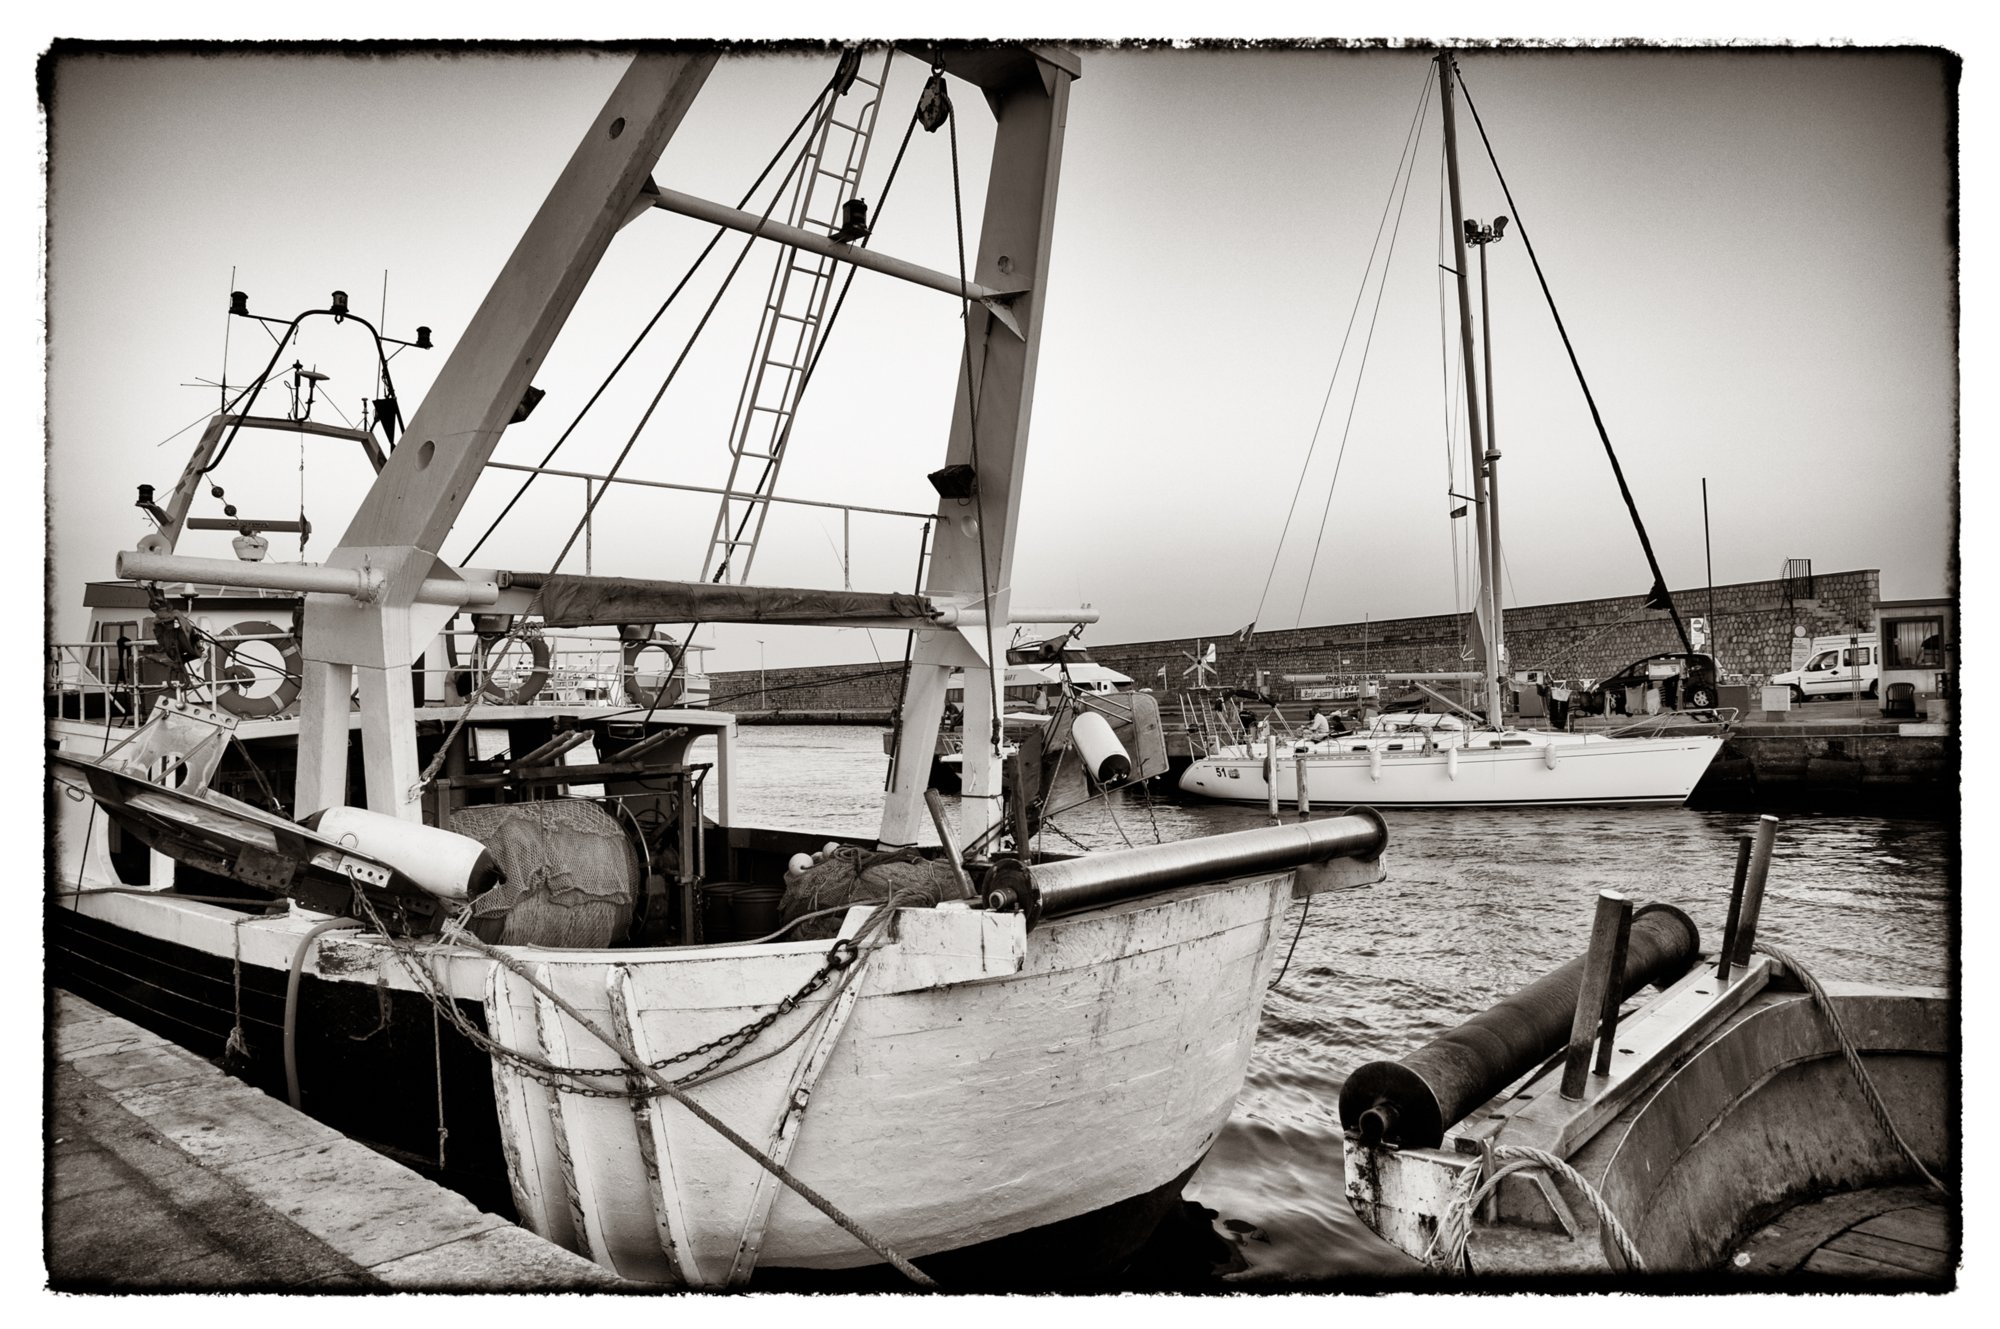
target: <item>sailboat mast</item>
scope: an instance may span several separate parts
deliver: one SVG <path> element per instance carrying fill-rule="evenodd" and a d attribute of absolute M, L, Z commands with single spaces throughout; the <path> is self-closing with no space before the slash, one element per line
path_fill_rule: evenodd
<path fill-rule="evenodd" d="M 1479 611 L 1491 640 L 1484 641 L 1484 667 L 1488 721 L 1498 729 L 1502 722 L 1499 686 L 1499 661 L 1497 573 L 1492 564 L 1493 545 L 1483 443 L 1463 219 L 1452 85 L 1452 70 L 1448 52 L 1440 51 L 1438 61 L 1455 275 L 1460 318 L 1462 364 L 1467 382 L 1466 403 L 1472 460 L 1472 477 L 1480 577 Z"/>

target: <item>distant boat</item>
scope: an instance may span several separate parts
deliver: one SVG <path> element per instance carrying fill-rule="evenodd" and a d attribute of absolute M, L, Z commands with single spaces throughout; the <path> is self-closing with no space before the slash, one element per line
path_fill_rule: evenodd
<path fill-rule="evenodd" d="M 1504 646 L 1499 588 L 1500 549 L 1497 507 L 1497 450 L 1482 450 L 1478 398 L 1466 245 L 1477 245 L 1483 273 L 1485 247 L 1504 233 L 1508 220 L 1501 216 L 1488 228 L 1469 218 L 1449 227 L 1453 241 L 1467 407 L 1475 465 L 1471 500 L 1481 572 L 1475 621 L 1479 670 L 1457 674 L 1383 675 L 1389 681 L 1413 683 L 1448 711 L 1384 716 L 1353 735 L 1245 740 L 1216 732 L 1178 779 L 1181 792 L 1213 800 L 1264 803 L 1275 785 L 1279 802 L 1297 803 L 1302 771 L 1308 799 L 1333 805 L 1450 806 L 1676 803 L 1685 801 L 1724 742 L 1720 735 L 1689 730 L 1651 734 L 1586 734 L 1518 729 L 1506 724 L 1502 702 Z M 1451 65 L 1447 55 L 1437 60 L 1452 218 L 1462 218 Z M 1484 700 L 1484 717 L 1430 687 L 1436 682 L 1475 686 Z M 1491 348 L 1487 346 L 1487 386 L 1490 424 Z"/>

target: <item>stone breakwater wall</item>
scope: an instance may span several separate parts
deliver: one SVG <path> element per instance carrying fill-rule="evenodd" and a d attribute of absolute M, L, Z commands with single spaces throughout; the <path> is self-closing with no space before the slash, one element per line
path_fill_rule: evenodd
<path fill-rule="evenodd" d="M 1288 697 L 1296 690 L 1281 675 L 1451 671 L 1472 668 L 1465 642 L 1466 615 L 1434 615 L 1256 632 L 1245 642 L 1226 631 L 1219 636 L 1110 644 L 1083 638 L 1096 660 L 1158 690 L 1164 667 L 1167 689 L 1180 690 L 1194 681 L 1185 671 L 1198 646 L 1216 645 L 1215 684 L 1248 687 L 1262 669 L 1275 696 Z M 1674 599 L 1683 616 L 1710 619 L 1710 647 L 1725 674 L 1754 679 L 1789 670 L 1796 630 L 1812 637 L 1874 630 L 1880 573 L 1870 569 L 1815 575 L 1810 596 L 1778 579 L 1715 586 L 1712 617 L 1708 588 L 1675 589 Z M 1513 669 L 1545 668 L 1559 679 L 1601 678 L 1645 655 L 1682 649 L 1668 613 L 1645 608 L 1643 594 L 1506 608 L 1505 627 Z M 764 671 L 760 701 L 759 670 L 712 673 L 713 704 L 722 709 L 809 711 L 887 710 L 900 693 L 900 666 L 894 663 L 797 667 Z"/>

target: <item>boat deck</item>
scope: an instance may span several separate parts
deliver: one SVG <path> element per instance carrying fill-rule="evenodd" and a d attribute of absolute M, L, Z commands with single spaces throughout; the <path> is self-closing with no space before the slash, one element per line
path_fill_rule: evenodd
<path fill-rule="evenodd" d="M 1744 1243 L 1732 1259 L 1735 1272 L 1741 1275 L 1946 1284 L 1952 1280 L 1955 1263 L 1954 1212 L 1948 1197 L 1926 1187 L 1904 1186 L 1843 1193 L 1792 1208 L 1769 1222 Z"/>

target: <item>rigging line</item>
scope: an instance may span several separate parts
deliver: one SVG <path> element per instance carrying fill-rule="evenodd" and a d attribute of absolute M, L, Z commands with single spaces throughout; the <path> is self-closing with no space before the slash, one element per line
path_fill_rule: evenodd
<path fill-rule="evenodd" d="M 705 262 L 727 232 L 727 228 L 718 226 L 703 249 L 574 418 L 544 456 L 539 466 L 546 467 L 622 370 Z M 829 79 L 739 201 L 739 210 L 747 204 L 806 124 L 819 113 L 833 82 Z M 461 565 L 473 558 L 518 503 L 538 476 L 530 473 L 484 532 L 459 561 Z"/>
<path fill-rule="evenodd" d="M 955 108 L 947 115 L 959 278 L 961 290 L 961 312 L 968 409 L 968 442 L 971 462 L 976 477 L 980 469 L 978 442 L 977 401 L 981 384 L 975 381 L 970 310 L 971 303 L 966 294 L 967 282 L 960 172 Z M 983 489 L 975 483 L 973 492 L 980 575 L 989 682 L 997 674 L 1004 682 L 1005 662 L 996 655 L 993 620 L 996 616 L 988 567 Z M 1003 743 L 1002 706 L 997 698 L 991 706 L 991 742 L 996 754 Z"/>
<path fill-rule="evenodd" d="M 805 160 L 806 152 L 803 147 L 778 186 L 759 220 L 759 228 L 747 235 L 742 248 L 687 340 L 611 467 L 587 503 L 582 516 L 550 567 L 550 574 L 554 575 L 588 525 L 595 509 L 611 489 L 609 481 L 615 478 L 667 391 L 671 386 L 706 326 L 761 234 L 763 224 L 768 221 L 791 179 Z M 830 114 L 835 103 L 828 99 L 824 105 L 825 114 Z"/>
<path fill-rule="evenodd" d="M 1461 72 L 1460 88 L 1507 202 L 1562 341 L 1638 536 L 1657 586 L 1665 589 L 1666 581 L 1592 393 L 1586 381 L 1578 358 L 1557 307 L 1517 204 L 1512 196 L 1476 107 L 1464 85 Z M 1669 594 L 1666 605 L 1686 651 L 1694 652 L 1687 628 Z"/>
<path fill-rule="evenodd" d="M 1387 224 L 1390 202 L 1396 193 L 1396 182 L 1403 174 L 1405 157 L 1410 153 L 1410 139 L 1406 137 L 1403 154 L 1399 156 L 1398 164 L 1364 271 L 1337 356 L 1336 360 L 1294 492 L 1252 622 L 1261 618 L 1264 605 L 1282 555 L 1285 541 L 1316 447 L 1319 435 L 1348 345 L 1380 242 L 1383 228 Z M 1427 100 L 1430 81 L 1434 73 L 1428 66 L 1418 102 L 1420 118 Z"/>
<path fill-rule="evenodd" d="M 841 289 L 815 340 L 813 353 L 804 371 L 793 402 L 793 409 L 773 451 L 781 455 L 789 444 L 790 434 L 795 423 L 799 406 L 828 344 L 858 270 L 850 263 Z M 866 248 L 879 227 L 882 213 L 917 123 L 914 111 L 876 202 L 869 235 L 859 238 L 858 247 Z M 775 457 L 765 461 L 756 492 L 761 492 L 777 463 Z M 712 582 L 725 581 L 734 548 L 733 544 Z M 747 508 L 733 538 L 739 541 L 751 518 Z"/>
<path fill-rule="evenodd" d="M 1406 144 L 1410 169 L 1403 176 L 1402 194 L 1396 210 L 1396 222 L 1390 233 L 1389 251 L 1384 258 L 1382 278 L 1377 285 L 1377 295 L 1364 341 L 1334 468 L 1306 576 L 1295 618 L 1295 626 L 1302 622 L 1304 606 L 1316 567 L 1331 507 L 1358 403 L 1361 383 L 1372 346 L 1373 333 L 1379 320 L 1379 311 L 1386 289 L 1388 271 L 1400 231 L 1400 225 L 1414 176 L 1415 161 L 1413 144 L 1428 104 L 1426 99 L 1420 104 L 1417 122 L 1413 124 L 1411 141 Z"/>

